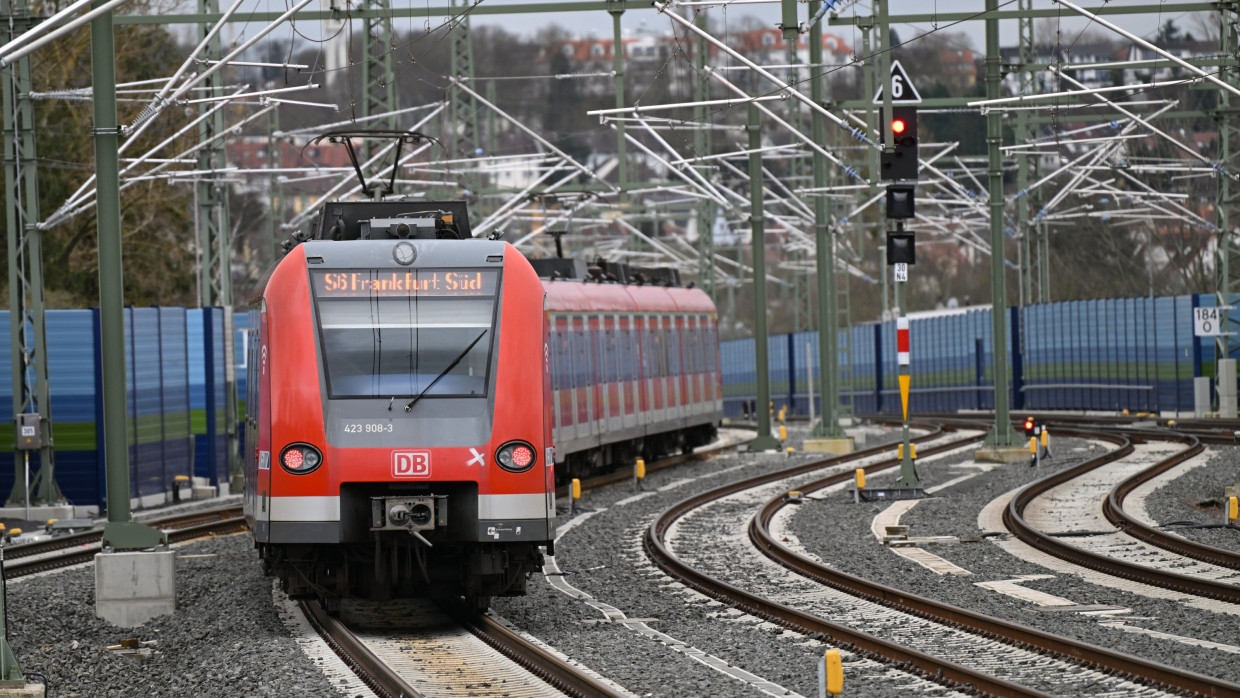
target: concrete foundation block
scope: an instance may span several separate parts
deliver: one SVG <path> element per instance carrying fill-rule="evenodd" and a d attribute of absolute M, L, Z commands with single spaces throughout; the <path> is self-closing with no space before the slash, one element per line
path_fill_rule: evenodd
<path fill-rule="evenodd" d="M 840 438 L 817 438 L 805 439 L 803 443 L 802 450 L 809 452 L 813 452 L 828 453 L 836 455 L 843 455 L 851 453 L 855 450 L 855 440 L 850 436 Z"/>
<path fill-rule="evenodd" d="M 118 627 L 137 627 L 156 617 L 175 612 L 175 580 L 174 567 L 175 553 L 171 551 L 137 552 L 106 552 L 95 555 L 96 587 L 96 616 Z"/>
<path fill-rule="evenodd" d="M 217 494 L 217 488 L 212 486 L 205 486 L 195 485 L 192 489 L 192 499 L 196 500 L 216 498 Z"/>
<path fill-rule="evenodd" d="M 30 506 L 28 520 L 34 522 L 42 522 L 52 519 L 70 519 L 75 518 L 75 508 L 69 504 L 62 506 Z M 23 505 L 0 508 L 0 517 L 11 519 L 27 519 L 27 510 Z"/>
<path fill-rule="evenodd" d="M 1221 418 L 1234 420 L 1237 416 L 1237 368 L 1235 359 L 1220 359 L 1217 366 L 1218 376 L 1218 410 Z"/>
<path fill-rule="evenodd" d="M 1194 395 L 1194 417 L 1200 419 L 1211 411 L 1211 378 L 1207 377 L 1196 377 L 1193 379 Z"/>
<path fill-rule="evenodd" d="M 18 686 L 7 686 L 0 682 L 0 698 L 44 698 L 45 694 L 44 686 L 40 683 L 32 684 L 25 684 Z"/>
<path fill-rule="evenodd" d="M 1008 464 L 1020 462 L 1027 462 L 1031 456 L 1028 447 L 988 447 L 977 450 L 974 457 L 976 461 Z"/>

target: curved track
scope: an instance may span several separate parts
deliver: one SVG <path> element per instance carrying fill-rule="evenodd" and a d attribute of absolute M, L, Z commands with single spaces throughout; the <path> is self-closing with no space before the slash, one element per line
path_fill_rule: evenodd
<path fill-rule="evenodd" d="M 846 575 L 792 553 L 774 539 L 767 528 L 772 518 L 789 500 L 784 494 L 770 501 L 751 522 L 750 538 L 759 549 L 782 565 L 821 583 L 921 617 L 969 630 L 987 638 L 998 638 L 1017 647 L 1030 648 L 1087 667 L 1096 667 L 1157 688 L 1210 696 L 1235 695 L 1240 686 L 1033 630 L 920 597 L 870 581 Z M 675 505 L 650 527 L 644 542 L 647 552 L 664 571 L 688 585 L 736 607 L 811 635 L 822 635 L 916 670 L 952 685 L 968 685 L 989 695 L 1037 695 L 1038 691 L 853 630 L 741 590 L 689 567 L 668 550 L 663 540 L 675 521 L 697 508 L 732 494 L 845 459 L 833 459 L 717 488 Z M 796 485 L 804 494 L 849 480 L 852 473 L 841 473 L 806 484 Z M 893 459 L 867 468 L 870 473 L 899 465 Z M 923 457 L 939 450 L 926 448 Z M 952 426 L 965 426 L 957 420 Z"/>
<path fill-rule="evenodd" d="M 1138 485 L 1200 453 L 1202 448 L 1198 436 L 1146 431 L 1130 431 L 1123 434 L 1066 428 L 1059 428 L 1058 433 L 1106 441 L 1119 447 L 1113 451 L 1032 483 L 1016 493 L 1003 515 L 1005 525 L 1022 541 L 1042 551 L 1084 567 L 1141 583 L 1232 603 L 1240 603 L 1240 588 L 1233 584 L 1156 569 L 1089 552 L 1039 530 L 1030 524 L 1023 516 L 1026 508 L 1032 501 L 1053 488 L 1132 454 L 1134 441 L 1162 440 L 1184 443 L 1186 448 L 1116 485 L 1108 495 L 1104 508 L 1107 518 L 1128 534 L 1178 554 L 1232 569 L 1240 569 L 1240 554 L 1203 545 L 1145 526 L 1123 512 L 1122 500 Z"/>

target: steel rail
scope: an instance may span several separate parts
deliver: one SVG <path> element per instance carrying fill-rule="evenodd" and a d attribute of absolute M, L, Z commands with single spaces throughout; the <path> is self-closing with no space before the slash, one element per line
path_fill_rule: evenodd
<path fill-rule="evenodd" d="M 705 460 L 714 454 L 733 447 L 738 444 L 705 447 L 701 450 L 686 454 L 679 454 L 654 461 L 646 465 L 647 473 L 653 472 L 675 466 L 691 460 Z M 633 473 L 619 470 L 602 474 L 583 480 L 581 484 L 583 491 L 621 482 L 633 479 Z M 569 496 L 569 483 L 556 487 L 556 496 L 561 497 Z M 732 424 L 729 428 L 755 428 Z"/>
<path fill-rule="evenodd" d="M 6 546 L 3 553 L 7 562 L 34 555 L 41 555 L 63 549 L 98 543 L 102 537 L 102 529 L 92 529 L 57 536 L 44 540 Z M 241 506 L 228 506 L 148 520 L 144 522 L 169 532 L 178 529 L 218 520 L 235 519 L 241 515 Z"/>
<path fill-rule="evenodd" d="M 76 548 L 52 547 L 45 548 L 41 553 L 59 553 L 45 557 L 37 557 L 38 553 L 30 553 L 17 560 L 6 560 L 4 564 L 4 575 L 9 578 L 15 578 L 76 565 L 93 562 L 95 556 L 103 551 L 100 541 L 101 533 L 91 542 L 79 543 Z M 232 518 L 218 519 L 167 531 L 169 543 L 177 543 L 221 535 L 240 533 L 249 529 L 243 517 L 237 516 Z"/>
<path fill-rule="evenodd" d="M 1103 505 L 1103 512 L 1107 519 L 1128 535 L 1173 553 L 1218 566 L 1240 570 L 1240 554 L 1193 541 L 1183 537 L 1151 527 L 1129 515 L 1122 506 L 1127 496 L 1138 487 L 1168 470 L 1201 453 L 1204 449 L 1198 437 L 1192 437 L 1193 443 L 1189 448 L 1164 460 L 1152 467 L 1134 475 L 1116 485 L 1110 492 Z"/>
<path fill-rule="evenodd" d="M 613 698 L 622 694 L 539 645 L 530 641 L 489 615 L 468 614 L 459 608 L 452 608 L 448 611 L 475 635 L 490 646 L 552 686 L 570 695 L 586 698 Z"/>
<path fill-rule="evenodd" d="M 299 606 L 307 620 L 324 641 L 358 678 L 380 698 L 425 698 L 423 693 L 416 690 L 406 682 L 386 664 L 374 655 L 338 618 L 332 617 L 318 601 L 304 601 L 299 601 Z"/>
<path fill-rule="evenodd" d="M 1037 530 L 1024 520 L 1023 513 L 1026 506 L 1045 492 L 1097 468 L 1131 454 L 1133 450 L 1132 439 L 1127 436 L 1097 432 L 1081 431 L 1064 427 L 1058 432 L 1108 441 L 1121 448 L 1029 484 L 1015 494 L 1003 514 L 1003 520 L 1008 529 L 1022 541 L 1042 551 L 1086 568 L 1149 585 L 1236 604 L 1240 604 L 1240 586 L 1145 567 L 1088 552 Z M 1148 432 L 1139 435 L 1143 438 L 1166 438 L 1166 435 Z"/>
<path fill-rule="evenodd" d="M 937 683 L 953 687 L 967 687 L 995 696 L 1041 696 L 1045 694 L 847 627 L 750 593 L 694 569 L 679 559 L 667 549 L 664 538 L 674 523 L 694 509 L 731 494 L 834 464 L 857 458 L 858 454 L 790 468 L 722 486 L 683 500 L 666 511 L 648 527 L 643 543 L 646 553 L 658 567 L 679 581 L 705 594 L 753 615 L 764 618 L 806 634 L 848 646 L 861 653 L 876 656 Z M 982 437 L 973 437 L 923 449 L 923 455 L 949 451 L 962 445 L 980 441 Z M 899 459 L 890 459 L 863 468 L 868 474 L 900 465 Z M 852 473 L 840 473 L 835 477 L 850 478 Z"/>
<path fill-rule="evenodd" d="M 1021 646 L 1034 648 L 1044 653 L 1121 673 L 1139 682 L 1210 696 L 1234 695 L 1240 685 L 1158 664 L 1103 648 L 1027 627 L 885 586 L 829 567 L 801 556 L 782 545 L 770 532 L 769 524 L 778 512 L 791 502 L 785 494 L 769 501 L 750 522 L 749 535 L 754 545 L 772 560 L 798 574 L 821 584 L 909 613 Z M 838 474 L 801 486 L 801 492 L 808 494 L 847 480 L 848 474 Z"/>

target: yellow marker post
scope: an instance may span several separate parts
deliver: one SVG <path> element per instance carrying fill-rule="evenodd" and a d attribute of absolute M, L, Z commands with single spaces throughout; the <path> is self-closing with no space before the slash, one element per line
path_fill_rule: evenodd
<path fill-rule="evenodd" d="M 786 416 L 787 406 L 781 406 L 778 415 L 778 419 L 781 423 L 786 421 Z"/>
<path fill-rule="evenodd" d="M 1029 444 L 1029 451 L 1032 455 L 1036 455 L 1037 451 L 1037 437 L 1031 437 Z"/>
<path fill-rule="evenodd" d="M 897 444 L 897 459 L 903 459 L 903 444 Z"/>
<path fill-rule="evenodd" d="M 1229 523 L 1236 523 L 1238 518 L 1240 518 L 1240 498 L 1233 496 L 1228 499 L 1227 511 Z"/>
<path fill-rule="evenodd" d="M 634 484 L 635 490 L 641 490 L 641 482 L 646 475 L 646 469 L 644 459 L 640 458 L 637 458 L 634 467 Z"/>
<path fill-rule="evenodd" d="M 1043 455 L 1048 458 L 1050 457 L 1049 448 L 1049 430 L 1045 427 L 1043 427 L 1041 437 L 1041 444 Z"/>
<path fill-rule="evenodd" d="M 910 458 L 916 460 L 918 456 L 917 457 L 916 443 L 910 443 Z"/>
<path fill-rule="evenodd" d="M 581 483 L 578 478 L 574 478 L 571 480 L 570 491 L 570 503 L 569 512 L 571 516 L 574 511 L 576 501 L 580 499 L 582 490 L 581 489 Z"/>
<path fill-rule="evenodd" d="M 857 489 L 864 489 L 866 482 L 866 472 L 863 468 L 859 468 L 855 470 L 855 477 L 856 485 Z"/>
<path fill-rule="evenodd" d="M 779 428 L 779 438 L 781 442 L 786 441 L 787 437 L 787 428 L 785 425 L 781 424 Z M 782 413 L 781 416 L 782 419 Z"/>
<path fill-rule="evenodd" d="M 908 407 L 911 377 L 907 374 L 898 375 L 898 381 L 901 400 L 903 418 L 906 422 L 908 418 Z"/>
<path fill-rule="evenodd" d="M 833 696 L 842 693 L 844 680 L 841 655 L 838 649 L 830 649 L 825 652 L 823 661 L 820 666 L 822 670 L 822 683 L 827 693 Z"/>

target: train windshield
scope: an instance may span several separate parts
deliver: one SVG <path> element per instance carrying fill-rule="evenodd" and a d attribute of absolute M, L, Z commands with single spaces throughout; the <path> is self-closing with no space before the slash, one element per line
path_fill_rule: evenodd
<path fill-rule="evenodd" d="M 497 270 L 427 268 L 392 270 L 315 270 L 311 271 L 329 398 L 486 397 L 495 334 L 494 327 L 500 275 Z"/>

